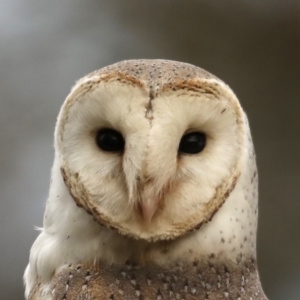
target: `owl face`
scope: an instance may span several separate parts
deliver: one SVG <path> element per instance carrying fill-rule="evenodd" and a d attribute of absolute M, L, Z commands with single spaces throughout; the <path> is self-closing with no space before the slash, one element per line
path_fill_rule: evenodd
<path fill-rule="evenodd" d="M 199 68 L 198 74 L 187 76 L 189 65 L 180 64 L 174 72 L 173 62 L 160 62 L 159 67 L 151 68 L 151 63 L 145 64 L 140 60 L 115 65 L 89 75 L 78 82 L 69 95 L 62 108 L 56 130 L 56 146 L 58 150 L 62 176 L 76 204 L 84 209 L 98 222 L 116 230 L 120 233 L 135 238 L 155 241 L 160 240 L 173 239 L 208 222 L 225 202 L 240 176 L 241 165 L 244 158 L 243 149 L 245 134 L 244 129 L 245 117 L 237 99 L 228 87 L 218 79 L 209 76 Z"/>

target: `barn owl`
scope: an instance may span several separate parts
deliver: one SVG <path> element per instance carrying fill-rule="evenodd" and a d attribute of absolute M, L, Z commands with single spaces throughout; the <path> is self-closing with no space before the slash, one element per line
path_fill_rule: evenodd
<path fill-rule="evenodd" d="M 52 171 L 50 190 L 44 217 L 43 227 L 30 252 L 30 260 L 25 272 L 26 300 L 51 300 L 142 299 L 146 300 L 181 299 L 199 299 L 203 300 L 232 299 L 263 300 L 267 299 L 262 289 L 256 265 L 256 237 L 258 206 L 258 184 L 255 157 L 247 118 L 232 90 L 221 80 L 202 69 L 190 64 L 164 60 L 130 60 L 117 63 L 94 72 L 79 80 L 66 99 L 59 114 L 55 132 L 55 156 Z"/>

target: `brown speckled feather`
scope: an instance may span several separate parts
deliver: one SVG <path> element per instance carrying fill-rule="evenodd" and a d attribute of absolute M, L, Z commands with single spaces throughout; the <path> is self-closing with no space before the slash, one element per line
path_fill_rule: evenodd
<path fill-rule="evenodd" d="M 161 89 L 167 88 L 172 86 L 178 89 L 181 88 L 178 84 L 197 79 L 216 79 L 220 81 L 220 79 L 203 69 L 187 63 L 160 59 L 152 60 L 144 59 L 146 60 L 132 60 L 122 61 L 88 74 L 85 78 L 90 78 L 96 75 L 100 76 L 107 76 L 108 73 L 110 77 L 116 76 L 119 77 L 123 75 L 128 78 L 132 78 L 144 84 L 149 91 L 151 96 L 155 98 Z"/>
<path fill-rule="evenodd" d="M 169 269 L 165 269 L 153 266 L 149 267 L 141 267 L 135 264 L 129 262 L 123 266 L 108 266 L 102 264 L 88 267 L 83 265 L 70 265 L 61 270 L 53 279 L 51 289 L 49 293 L 51 300 L 120 300 L 139 299 L 147 300 L 182 299 L 191 300 L 195 299 L 208 300 L 227 299 L 244 300 L 242 299 L 262 300 L 266 299 L 261 288 L 255 261 L 250 258 L 247 263 L 233 265 L 232 263 L 224 264 L 220 264 L 213 262 L 202 264 L 195 262 L 190 266 L 184 267 L 179 263 Z M 31 299 L 40 299 L 37 295 Z"/>

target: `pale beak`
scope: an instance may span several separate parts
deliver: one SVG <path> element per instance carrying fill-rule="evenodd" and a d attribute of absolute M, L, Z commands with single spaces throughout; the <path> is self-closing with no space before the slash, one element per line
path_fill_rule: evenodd
<path fill-rule="evenodd" d="M 154 215 L 158 208 L 159 201 L 158 197 L 153 199 L 152 197 L 150 198 L 146 197 L 148 198 L 144 199 L 143 200 L 140 204 L 140 208 L 142 216 L 142 217 L 146 223 L 150 223 Z"/>

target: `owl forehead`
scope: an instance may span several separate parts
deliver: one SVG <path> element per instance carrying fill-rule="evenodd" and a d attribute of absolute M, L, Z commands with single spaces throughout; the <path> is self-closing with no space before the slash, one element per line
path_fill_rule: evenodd
<path fill-rule="evenodd" d="M 122 61 L 93 72 L 87 75 L 84 80 L 99 76 L 103 78 L 110 79 L 118 78 L 118 80 L 123 80 L 141 86 L 149 92 L 150 97 L 155 97 L 162 90 L 167 87 L 179 87 L 181 82 L 193 82 L 194 80 L 205 79 L 214 79 L 219 80 L 218 78 L 201 68 L 185 63 L 167 60 L 161 60 L 132 60 Z"/>

